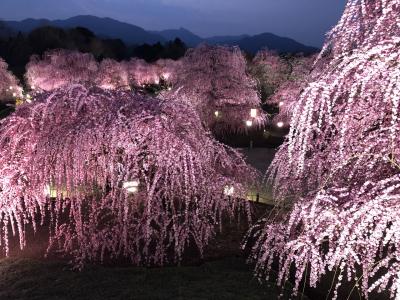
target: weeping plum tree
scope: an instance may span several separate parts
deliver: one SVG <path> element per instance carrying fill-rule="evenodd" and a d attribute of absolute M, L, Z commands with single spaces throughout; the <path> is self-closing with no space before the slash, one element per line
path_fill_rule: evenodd
<path fill-rule="evenodd" d="M 289 61 L 278 55 L 276 52 L 266 49 L 258 52 L 257 53 L 251 62 L 249 68 L 250 72 L 257 81 L 258 89 L 261 95 L 261 99 L 263 102 L 273 94 L 282 84 L 288 80 L 289 74 L 291 70 L 291 66 Z"/>
<path fill-rule="evenodd" d="M 283 221 L 269 221 L 259 233 L 258 240 L 253 249 L 253 257 L 257 262 L 256 272 L 261 276 L 268 274 L 275 259 L 279 259 L 279 272 L 278 281 L 281 285 L 289 278 L 291 267 L 295 267 L 295 287 L 297 291 L 303 278 L 313 288 L 328 270 L 334 270 L 336 283 L 329 295 L 338 298 L 338 289 L 344 280 L 355 281 L 354 289 L 359 289 L 365 298 L 372 291 L 390 291 L 392 297 L 400 298 L 400 147 L 398 114 L 400 97 L 400 4 L 398 0 L 349 0 L 342 18 L 329 35 L 320 57 L 330 57 L 330 62 L 314 82 L 309 84 L 298 101 L 294 110 L 288 142 L 280 149 L 269 171 L 270 177 L 276 185 L 275 195 L 281 199 L 287 197 L 296 199 L 292 208 Z"/>
<path fill-rule="evenodd" d="M 35 229 L 39 226 L 38 215 L 43 225 L 50 219 L 49 230 L 50 234 L 49 251 L 56 250 L 74 257 L 76 266 L 80 267 L 87 261 L 102 261 L 106 258 L 127 257 L 135 264 L 161 264 L 180 261 L 188 245 L 195 245 L 202 256 L 204 248 L 221 223 L 221 218 L 227 215 L 232 217 L 240 209 L 248 209 L 247 204 L 237 198 L 245 198 L 247 186 L 253 183 L 256 172 L 248 166 L 236 151 L 217 142 L 203 128 L 195 110 L 183 103 L 167 102 L 122 91 L 108 90 L 80 85 L 72 85 L 39 95 L 34 103 L 21 105 L 14 114 L 2 121 L 0 128 L 0 230 L 2 248 L 8 253 L 10 234 L 18 235 L 21 248 L 26 246 L 26 230 L 30 226 Z"/>
<path fill-rule="evenodd" d="M 124 62 L 118 62 L 112 59 L 103 59 L 99 65 L 99 68 L 94 81 L 95 85 L 105 89 L 130 89 L 129 75 L 128 71 L 127 66 Z"/>
<path fill-rule="evenodd" d="M 182 61 L 179 69 L 178 67 L 176 83 L 171 91 L 165 94 L 164 97 L 175 99 L 189 103 L 199 112 L 201 120 L 216 133 L 222 133 L 228 131 L 242 131 L 246 130 L 246 126 L 260 127 L 265 123 L 265 118 L 260 109 L 260 99 L 257 93 L 254 80 L 247 74 L 245 58 L 239 49 L 235 47 L 227 47 L 202 45 L 196 48 L 188 50 Z"/>
<path fill-rule="evenodd" d="M 152 84 L 156 84 L 160 81 L 161 72 L 160 68 L 155 64 L 148 63 L 142 59 L 133 58 L 127 62 L 128 69 L 130 78 L 130 82 L 134 85 L 138 86 L 142 86 Z"/>
<path fill-rule="evenodd" d="M 47 51 L 42 58 L 36 55 L 32 56 L 30 61 L 26 67 L 27 71 L 25 75 L 28 85 L 40 91 L 51 91 L 65 85 L 76 83 L 84 83 L 98 86 L 105 89 L 126 89 L 142 87 L 149 84 L 153 84 L 158 85 L 162 79 L 170 85 L 176 76 L 176 66 L 180 63 L 170 60 L 160 60 L 151 65 L 143 60 L 134 58 L 129 61 L 123 61 L 119 62 L 112 59 L 105 59 L 98 63 L 95 59 L 92 54 L 62 49 Z"/>
<path fill-rule="evenodd" d="M 295 106 L 303 88 L 307 84 L 303 82 L 293 81 L 285 81 L 277 90 L 267 101 L 268 104 L 278 108 L 278 112 L 271 120 L 271 124 L 283 128 L 288 128 L 290 124 L 290 120 Z"/>
<path fill-rule="evenodd" d="M 62 49 L 58 49 L 56 50 L 51 50 L 43 54 L 42 58 L 37 55 L 33 55 L 26 67 L 26 72 L 25 76 L 27 84 L 31 87 L 44 91 L 50 91 L 59 88 L 59 87 L 73 83 L 92 82 L 98 72 L 99 66 L 92 54 Z"/>
<path fill-rule="evenodd" d="M 44 53 L 42 58 L 36 55 L 32 56 L 26 68 L 26 72 L 25 76 L 29 86 L 33 87 L 39 91 L 51 91 L 66 85 L 77 83 L 83 83 L 95 85 L 105 89 L 129 89 L 129 79 L 127 67 L 125 62 L 120 62 L 110 59 L 105 59 L 99 63 L 97 62 L 92 54 L 62 49 L 56 49 Z"/>
<path fill-rule="evenodd" d="M 159 70 L 159 77 L 166 81 L 168 84 L 175 85 L 177 81 L 178 73 L 180 69 L 182 61 L 180 60 L 164 59 L 160 59 L 155 62 L 155 64 Z"/>
<path fill-rule="evenodd" d="M 273 117 L 269 119 L 269 122 L 276 126 L 281 127 L 288 128 L 290 123 L 290 119 L 295 105 L 302 91 L 310 80 L 312 80 L 311 73 L 316 56 L 315 55 L 305 56 L 301 54 L 281 56 L 274 52 L 269 50 L 260 50 L 249 65 L 249 70 L 251 74 L 257 81 L 257 87 L 260 94 L 262 102 L 267 106 L 267 111 L 270 111 Z M 316 69 L 320 69 L 325 59 L 321 59 L 321 63 L 318 64 L 318 68 L 315 68 L 313 75 L 316 76 Z M 277 115 L 275 111 L 278 111 Z"/>
<path fill-rule="evenodd" d="M 138 89 L 145 87 L 152 87 L 150 86 L 158 87 L 159 90 L 167 89 L 176 83 L 178 68 L 180 65 L 180 61 L 176 61 L 168 59 L 161 59 L 151 64 L 141 59 L 134 58 L 129 61 L 125 62 L 128 73 L 130 84 L 133 88 Z"/>
<path fill-rule="evenodd" d="M 18 85 L 18 81 L 14 75 L 8 70 L 8 66 L 6 62 L 1 58 L 0 59 L 0 102 L 4 100 L 7 100 L 13 96 L 13 93 L 19 92 Z"/>
<path fill-rule="evenodd" d="M 279 82 L 279 85 L 276 85 L 274 92 L 266 101 L 267 104 L 277 106 L 279 109 L 279 113 L 273 117 L 272 122 L 279 127 L 289 127 L 292 114 L 299 97 L 304 88 L 306 88 L 308 83 L 318 76 L 320 68 L 320 66 L 325 64 L 325 60 L 321 59 L 321 62 L 314 68 L 314 72 L 311 74 L 316 56 L 309 56 L 305 57 L 301 55 L 285 58 L 288 65 L 288 67 L 285 80 Z"/>

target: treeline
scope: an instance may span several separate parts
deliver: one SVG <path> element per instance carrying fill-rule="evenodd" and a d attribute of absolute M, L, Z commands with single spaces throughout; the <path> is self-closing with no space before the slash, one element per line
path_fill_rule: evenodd
<path fill-rule="evenodd" d="M 25 71 L 25 66 L 28 62 L 31 55 L 35 54 L 42 55 L 45 51 L 58 48 L 74 50 L 82 52 L 92 53 L 96 59 L 100 61 L 105 58 L 110 58 L 118 60 L 128 59 L 132 57 L 142 58 L 148 62 L 153 62 L 159 59 L 164 58 L 178 59 L 184 55 L 187 49 L 186 45 L 181 40 L 176 39 L 165 44 L 157 43 L 153 45 L 146 44 L 135 46 L 127 46 L 119 39 L 111 39 L 98 37 L 92 32 L 86 28 L 78 27 L 70 29 L 64 29 L 46 26 L 34 30 L 28 34 L 19 33 L 15 35 L 6 37 L 0 37 L 0 57 L 5 59 L 13 73 L 21 79 Z"/>

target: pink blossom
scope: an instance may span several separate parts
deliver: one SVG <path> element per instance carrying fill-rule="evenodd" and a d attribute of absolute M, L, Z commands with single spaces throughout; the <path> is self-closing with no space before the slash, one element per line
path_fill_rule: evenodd
<path fill-rule="evenodd" d="M 231 217 L 241 208 L 248 209 L 246 202 L 238 199 L 245 197 L 247 189 L 255 180 L 256 173 L 244 161 L 236 151 L 215 141 L 203 127 L 196 112 L 187 104 L 141 96 L 120 90 L 106 90 L 96 87 L 88 88 L 82 85 L 66 85 L 51 92 L 38 95 L 36 102 L 19 106 L 16 112 L 0 123 L 0 233 L 1 247 L 8 253 L 9 235 L 19 235 L 21 248 L 26 246 L 26 231 L 50 220 L 49 251 L 59 251 L 74 258 L 75 267 L 81 267 L 85 262 L 102 261 L 107 258 L 127 257 L 134 264 L 162 264 L 180 261 L 189 244 L 197 247 L 200 256 L 218 228 L 222 217 L 227 215 Z"/>
<path fill-rule="evenodd" d="M 267 222 L 263 230 L 258 231 L 258 240 L 253 249 L 253 257 L 257 262 L 256 272 L 261 276 L 267 274 L 275 257 L 279 259 L 279 272 L 278 281 L 281 285 L 288 279 L 291 266 L 296 266 L 295 289 L 299 289 L 303 278 L 314 288 L 328 270 L 336 270 L 337 282 L 329 296 L 339 298 L 338 288 L 343 280 L 357 281 L 360 292 L 365 298 L 373 290 L 380 292 L 389 290 L 393 298 L 400 296 L 400 162 L 399 118 L 400 84 L 400 2 L 396 0 L 349 0 L 342 18 L 330 34 L 319 59 L 330 58 L 324 68 L 306 88 L 295 104 L 288 140 L 279 151 L 269 171 L 269 180 L 275 184 L 275 196 L 283 203 L 294 200 L 292 207 L 283 221 Z"/>
<path fill-rule="evenodd" d="M 27 64 L 25 78 L 30 88 L 34 87 L 36 90 L 50 91 L 72 83 L 77 83 L 92 82 L 98 72 L 99 66 L 92 54 L 60 49 L 47 51 L 42 58 L 36 55 L 32 56 L 29 63 Z"/>
<path fill-rule="evenodd" d="M 129 73 L 127 68 L 127 64 L 110 59 L 103 59 L 100 64 L 94 81 L 95 85 L 105 89 L 123 89 L 127 90 L 130 89 Z"/>
<path fill-rule="evenodd" d="M 246 122 L 250 120 L 255 128 L 264 126 L 265 121 L 265 117 L 260 107 L 260 98 L 256 90 L 256 83 L 247 72 L 247 67 L 246 60 L 241 51 L 235 47 L 228 47 L 202 45 L 196 48 L 188 50 L 181 62 L 176 75 L 177 79 L 172 90 L 163 94 L 164 98 L 171 98 L 191 104 L 200 115 L 201 120 L 215 133 L 222 133 L 228 131 L 247 131 Z M 255 109 L 257 112 L 257 117 L 251 117 L 251 109 Z"/>
<path fill-rule="evenodd" d="M 1 58 L 0 59 L 0 102 L 2 101 L 6 101 L 13 97 L 13 94 L 17 93 L 19 94 L 20 92 L 19 83 L 16 77 L 8 70 L 8 66 L 6 62 Z"/>

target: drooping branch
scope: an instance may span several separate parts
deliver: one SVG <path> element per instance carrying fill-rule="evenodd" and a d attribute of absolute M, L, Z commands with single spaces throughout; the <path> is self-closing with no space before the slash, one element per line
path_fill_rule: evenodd
<path fill-rule="evenodd" d="M 247 188 L 254 181 L 255 171 L 248 167 L 237 152 L 216 142 L 202 126 L 196 112 L 184 103 L 167 102 L 122 91 L 106 90 L 95 87 L 88 88 L 82 85 L 70 85 L 38 96 L 34 103 L 21 105 L 16 112 L 0 124 L 0 227 L 2 246 L 8 252 L 9 223 L 20 238 L 20 247 L 26 246 L 25 231 L 28 226 L 37 227 L 37 215 L 45 216 L 50 215 L 50 250 L 55 249 L 73 256 L 77 267 L 89 261 L 102 261 L 106 258 L 126 257 L 136 264 L 161 264 L 180 261 L 186 248 L 194 244 L 202 255 L 205 246 L 214 234 L 221 217 L 226 214 L 232 216 L 240 207 L 246 208 L 245 202 L 237 199 L 245 197 Z"/>
<path fill-rule="evenodd" d="M 31 88 L 44 91 L 50 91 L 69 84 L 76 83 L 86 83 L 93 82 L 99 69 L 99 66 L 92 54 L 60 49 L 47 51 L 42 58 L 36 55 L 32 56 L 29 63 L 27 64 L 25 77 L 28 85 Z"/>
<path fill-rule="evenodd" d="M 275 194 L 279 199 L 291 198 L 295 201 L 292 209 L 283 222 L 268 222 L 260 234 L 252 253 L 257 260 L 257 272 L 261 276 L 270 270 L 274 258 L 279 257 L 279 283 L 287 281 L 292 264 L 296 267 L 295 287 L 297 288 L 307 272 L 307 282 L 314 287 L 328 270 L 337 269 L 338 281 L 330 296 L 338 298 L 338 289 L 345 276 L 350 280 L 359 280 L 358 270 L 363 270 L 359 288 L 366 298 L 371 291 L 390 290 L 392 298 L 399 296 L 400 218 L 399 212 L 400 194 L 400 170 L 397 166 L 400 159 L 399 121 L 398 116 L 400 97 L 400 13 L 400 3 L 396 0 L 349 0 L 342 19 L 332 31 L 324 48 L 322 58 L 330 51 L 330 61 L 302 93 L 294 108 L 288 142 L 280 149 L 269 171 L 270 179 L 275 183 Z"/>
<path fill-rule="evenodd" d="M 16 77 L 8 70 L 8 66 L 6 62 L 1 58 L 0 59 L 0 102 L 7 101 L 13 97 L 19 96 L 20 92 L 21 94 L 21 90 L 19 87 L 19 83 Z"/>
<path fill-rule="evenodd" d="M 265 117 L 260 108 L 260 98 L 256 90 L 256 85 L 254 81 L 247 72 L 247 66 L 245 58 L 239 49 L 234 47 L 209 46 L 203 45 L 193 49 L 189 50 L 183 58 L 177 73 L 177 79 L 176 83 L 171 91 L 164 94 L 164 98 L 172 98 L 191 104 L 198 112 L 202 121 L 215 133 L 222 133 L 228 131 L 245 131 L 249 128 L 247 126 L 262 127 L 265 122 Z"/>

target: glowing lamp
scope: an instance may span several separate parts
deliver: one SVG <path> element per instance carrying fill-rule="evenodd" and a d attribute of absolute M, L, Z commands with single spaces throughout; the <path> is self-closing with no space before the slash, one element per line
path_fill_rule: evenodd
<path fill-rule="evenodd" d="M 60 195 L 61 197 L 65 197 L 69 194 L 68 193 L 65 187 L 63 188 L 57 189 L 57 187 L 53 185 L 49 184 L 47 184 L 44 188 L 44 195 L 47 197 L 52 198 L 56 198 Z"/>
<path fill-rule="evenodd" d="M 277 125 L 277 127 L 282 128 L 284 125 L 284 123 L 282 122 L 278 122 Z"/>
<path fill-rule="evenodd" d="M 250 116 L 253 118 L 257 117 L 257 109 L 251 109 L 250 112 Z"/>
<path fill-rule="evenodd" d="M 134 193 L 138 192 L 138 188 L 140 183 L 139 182 L 138 180 L 134 180 L 132 181 L 128 181 L 123 183 L 123 188 L 126 189 L 128 193 Z"/>
<path fill-rule="evenodd" d="M 51 194 L 51 190 L 50 185 L 46 185 L 44 188 L 44 192 L 45 196 L 50 196 Z"/>
<path fill-rule="evenodd" d="M 219 111 L 215 111 L 214 113 L 215 117 L 218 117 L 219 115 Z"/>
<path fill-rule="evenodd" d="M 228 196 L 232 196 L 234 193 L 234 187 L 232 186 L 225 186 L 224 189 L 224 195 Z"/>
<path fill-rule="evenodd" d="M 131 194 L 136 193 L 138 192 L 138 187 L 128 187 L 130 188 L 126 188 L 126 189 L 128 193 L 133 193 Z"/>
<path fill-rule="evenodd" d="M 280 101 L 282 102 L 279 102 L 279 106 L 283 106 L 284 102 Z"/>
<path fill-rule="evenodd" d="M 12 96 L 15 97 L 18 95 L 15 93 L 13 93 Z"/>
<path fill-rule="evenodd" d="M 254 124 L 253 123 L 251 120 L 247 120 L 246 122 L 246 126 L 249 127 L 250 127 Z"/>
<path fill-rule="evenodd" d="M 173 89 L 170 87 L 168 87 L 168 91 L 171 91 Z"/>
<path fill-rule="evenodd" d="M 13 88 L 14 87 L 10 86 L 9 89 L 12 90 Z"/>

